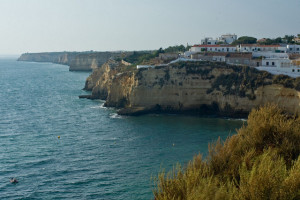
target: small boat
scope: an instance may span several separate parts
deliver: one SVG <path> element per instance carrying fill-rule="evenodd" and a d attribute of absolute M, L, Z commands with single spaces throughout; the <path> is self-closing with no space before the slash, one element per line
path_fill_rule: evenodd
<path fill-rule="evenodd" d="M 18 183 L 18 180 L 15 178 L 11 178 L 10 181 L 12 183 Z"/>

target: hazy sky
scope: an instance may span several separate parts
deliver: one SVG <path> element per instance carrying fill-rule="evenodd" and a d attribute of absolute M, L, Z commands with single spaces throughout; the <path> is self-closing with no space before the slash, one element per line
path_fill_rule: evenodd
<path fill-rule="evenodd" d="M 300 33 L 300 0 L 0 0 L 0 54 L 20 54 L 24 52 L 65 51 L 78 51 L 93 50 L 97 51 L 114 50 L 131 50 L 154 49 L 179 44 L 197 44 L 203 37 L 208 36 L 216 37 L 226 33 L 234 33 L 240 36 L 246 35 L 258 37 L 274 37 Z"/>

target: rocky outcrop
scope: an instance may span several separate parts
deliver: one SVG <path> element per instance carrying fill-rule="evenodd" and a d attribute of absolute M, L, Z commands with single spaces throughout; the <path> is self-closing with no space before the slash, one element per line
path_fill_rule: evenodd
<path fill-rule="evenodd" d="M 275 103 L 286 110 L 287 112 L 300 114 L 300 91 L 300 79 L 292 82 L 296 88 L 282 84 L 274 84 L 274 77 L 266 72 L 260 72 L 255 69 L 247 67 L 227 65 L 223 63 L 209 62 L 183 62 L 171 64 L 167 66 L 158 66 L 154 68 L 134 70 L 124 70 L 125 66 L 116 62 L 109 62 L 104 64 L 101 68 L 96 69 L 86 81 L 85 89 L 93 91 L 91 97 L 106 100 L 105 105 L 120 108 L 119 114 L 130 115 L 134 115 L 152 112 L 184 113 L 211 114 L 216 114 L 224 116 L 239 117 L 247 115 L 252 109 L 268 103 Z"/>
<path fill-rule="evenodd" d="M 120 58 L 125 56 L 131 52 L 48 52 L 45 53 L 28 53 L 22 54 L 18 60 L 19 61 L 45 62 L 49 62 L 54 63 L 68 65 L 70 71 L 91 71 L 101 66 L 107 61 L 110 59 L 112 59 L 120 57 Z"/>

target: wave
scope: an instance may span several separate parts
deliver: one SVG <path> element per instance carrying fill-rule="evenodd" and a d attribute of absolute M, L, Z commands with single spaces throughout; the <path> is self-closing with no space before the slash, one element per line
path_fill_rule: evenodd
<path fill-rule="evenodd" d="M 122 119 L 127 117 L 120 115 L 119 115 L 116 113 L 111 113 L 110 116 L 110 118 L 115 119 Z"/>

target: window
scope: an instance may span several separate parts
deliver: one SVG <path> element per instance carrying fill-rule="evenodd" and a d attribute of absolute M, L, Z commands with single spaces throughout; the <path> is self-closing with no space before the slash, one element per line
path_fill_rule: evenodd
<path fill-rule="evenodd" d="M 297 48 L 297 51 L 299 51 L 299 48 Z"/>
<path fill-rule="evenodd" d="M 290 48 L 290 51 L 292 51 L 292 48 Z"/>
<path fill-rule="evenodd" d="M 257 66 L 259 66 L 259 62 L 257 62 Z"/>
<path fill-rule="evenodd" d="M 298 71 L 299 72 L 300 72 L 299 68 Z"/>
<path fill-rule="evenodd" d="M 269 64 L 269 62 L 266 62 L 267 67 Z"/>
<path fill-rule="evenodd" d="M 296 70 L 292 69 L 292 73 L 293 72 Z"/>
<path fill-rule="evenodd" d="M 274 64 L 276 63 L 272 62 L 272 66 L 276 65 Z"/>

